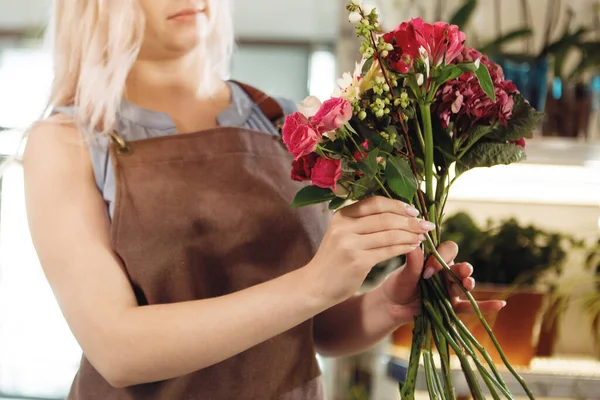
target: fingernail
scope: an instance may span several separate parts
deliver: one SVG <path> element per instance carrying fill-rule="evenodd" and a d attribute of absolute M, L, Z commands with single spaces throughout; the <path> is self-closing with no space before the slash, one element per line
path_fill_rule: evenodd
<path fill-rule="evenodd" d="M 409 216 L 416 217 L 420 214 L 418 209 L 409 204 L 408 203 L 406 206 L 406 211 Z"/>
<path fill-rule="evenodd" d="M 429 279 L 433 276 L 435 272 L 435 268 L 433 267 L 427 267 L 423 274 L 423 278 L 427 280 L 428 279 Z"/>
<path fill-rule="evenodd" d="M 504 308 L 507 304 L 507 302 L 505 301 L 501 301 L 501 308 Z"/>
<path fill-rule="evenodd" d="M 436 225 L 431 222 L 425 220 L 421 220 L 419 223 L 422 229 L 427 230 L 425 231 L 430 231 L 435 229 Z"/>
<path fill-rule="evenodd" d="M 426 239 L 425 235 L 422 234 L 418 235 L 419 242 L 420 240 L 421 242 L 425 240 Z"/>
<path fill-rule="evenodd" d="M 475 287 L 476 283 L 474 279 L 475 278 L 470 278 L 472 277 L 468 278 L 472 284 L 472 286 L 471 290 L 473 290 Z"/>
<path fill-rule="evenodd" d="M 472 275 L 474 271 L 474 270 L 473 266 L 469 263 L 467 263 L 467 265 L 469 269 L 470 270 L 469 275 Z"/>

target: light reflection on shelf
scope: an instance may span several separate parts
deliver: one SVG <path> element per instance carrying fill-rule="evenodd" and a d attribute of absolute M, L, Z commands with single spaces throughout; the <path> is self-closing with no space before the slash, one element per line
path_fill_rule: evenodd
<path fill-rule="evenodd" d="M 460 200 L 469 200 L 559 204 L 600 206 L 600 170 L 593 167 L 533 164 L 522 163 L 505 166 L 497 166 L 490 168 L 479 168 L 468 171 L 455 182 L 450 191 L 449 199 Z"/>

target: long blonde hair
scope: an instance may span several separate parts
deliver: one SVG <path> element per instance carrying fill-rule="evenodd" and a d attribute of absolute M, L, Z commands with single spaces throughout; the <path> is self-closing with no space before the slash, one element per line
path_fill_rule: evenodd
<path fill-rule="evenodd" d="M 53 20 L 49 32 L 49 43 L 53 50 L 54 78 L 48 104 L 48 110 L 59 106 L 74 106 L 74 121 L 84 132 L 106 134 L 113 128 L 122 99 L 128 74 L 138 55 L 143 40 L 145 19 L 137 0 L 54 0 Z M 201 85 L 198 89 L 198 94 L 211 94 L 219 80 L 227 77 L 234 39 L 229 0 L 209 0 L 211 12 L 207 35 L 203 36 L 202 50 L 203 68 L 199 72 Z"/>

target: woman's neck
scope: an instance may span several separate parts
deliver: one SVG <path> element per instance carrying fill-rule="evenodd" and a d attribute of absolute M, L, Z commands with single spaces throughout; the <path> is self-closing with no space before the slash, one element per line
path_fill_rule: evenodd
<path fill-rule="evenodd" d="M 144 108 L 169 114 L 176 124 L 180 132 L 190 131 L 202 127 L 211 127 L 216 124 L 216 116 L 230 104 L 231 98 L 230 90 L 224 82 L 220 81 L 216 91 L 210 97 L 198 98 L 198 88 L 201 83 L 200 71 L 202 67 L 197 61 L 199 57 L 188 57 L 187 59 L 155 60 L 138 60 L 131 69 L 126 84 L 125 98 L 129 101 Z"/>

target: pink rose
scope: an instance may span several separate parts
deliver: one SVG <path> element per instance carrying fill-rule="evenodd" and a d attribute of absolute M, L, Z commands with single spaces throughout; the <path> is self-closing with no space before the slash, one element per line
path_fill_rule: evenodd
<path fill-rule="evenodd" d="M 324 188 L 329 188 L 336 192 L 337 186 L 337 182 L 342 176 L 341 160 L 337 159 L 319 158 L 312 170 L 312 174 L 311 178 L 314 185 Z"/>
<path fill-rule="evenodd" d="M 306 181 L 311 180 L 312 170 L 316 163 L 318 156 L 316 153 L 310 153 L 310 154 L 303 156 L 296 160 L 292 161 L 292 169 L 291 178 L 296 181 Z"/>
<path fill-rule="evenodd" d="M 352 106 L 348 101 L 342 98 L 333 98 L 324 102 L 318 111 L 311 120 L 312 124 L 317 127 L 318 131 L 322 133 L 335 130 L 342 126 L 352 118 Z"/>
<path fill-rule="evenodd" d="M 309 122 L 307 118 L 299 112 L 295 112 L 287 117 L 283 126 L 282 131 L 283 140 L 290 152 L 294 155 L 294 159 L 297 160 L 301 157 L 312 153 L 316 148 L 322 136 Z"/>

